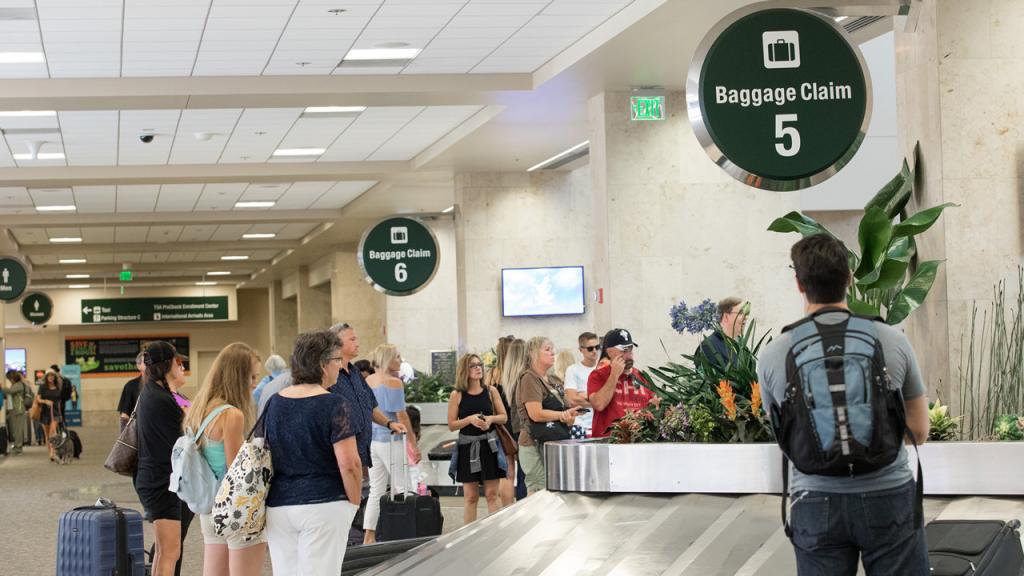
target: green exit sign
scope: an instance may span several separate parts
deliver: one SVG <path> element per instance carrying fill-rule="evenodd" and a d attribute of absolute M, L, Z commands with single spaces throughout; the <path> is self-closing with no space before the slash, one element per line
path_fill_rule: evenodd
<path fill-rule="evenodd" d="M 665 119 L 665 96 L 660 95 L 658 96 L 631 96 L 631 120 L 636 121 L 660 121 Z"/>
<path fill-rule="evenodd" d="M 124 270 L 119 273 L 119 277 L 120 281 L 125 282 L 129 282 L 133 280 L 133 272 L 130 270 Z"/>

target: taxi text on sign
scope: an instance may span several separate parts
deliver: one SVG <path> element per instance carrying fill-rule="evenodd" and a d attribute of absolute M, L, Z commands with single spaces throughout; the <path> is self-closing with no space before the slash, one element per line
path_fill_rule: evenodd
<path fill-rule="evenodd" d="M 749 7 L 736 11 L 717 24 L 699 46 L 690 68 L 687 85 L 688 114 L 699 141 L 712 159 L 735 178 L 758 188 L 781 191 L 803 189 L 826 180 L 849 162 L 863 141 L 870 119 L 871 93 L 869 77 L 862 55 L 832 18 L 807 10 L 780 8 L 759 10 Z"/>

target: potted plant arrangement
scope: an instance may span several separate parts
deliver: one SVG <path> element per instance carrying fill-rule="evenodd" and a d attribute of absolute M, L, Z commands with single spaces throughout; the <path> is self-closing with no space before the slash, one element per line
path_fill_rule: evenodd
<path fill-rule="evenodd" d="M 422 425 L 428 425 L 447 424 L 447 403 L 453 389 L 440 374 L 433 375 L 415 370 L 415 376 L 405 387 L 406 400 L 407 404 L 414 404 L 420 409 Z"/>

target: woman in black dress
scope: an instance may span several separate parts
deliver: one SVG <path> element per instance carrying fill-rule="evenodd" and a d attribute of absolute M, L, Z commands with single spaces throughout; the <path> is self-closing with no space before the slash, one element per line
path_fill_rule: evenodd
<path fill-rule="evenodd" d="M 55 372 L 47 371 L 36 398 L 41 405 L 40 416 L 40 422 L 44 429 L 47 439 L 56 434 L 58 426 L 62 417 L 61 394 L 61 384 Z M 54 445 L 47 443 L 49 451 L 50 460 L 55 461 Z"/>
<path fill-rule="evenodd" d="M 505 407 L 495 387 L 483 385 L 483 363 L 479 356 L 472 354 L 462 356 L 457 366 L 455 388 L 448 403 L 448 424 L 451 431 L 459 430 L 459 437 L 453 457 L 457 459 L 456 466 L 456 481 L 464 484 L 464 523 L 476 521 L 479 496 L 479 483 L 483 482 L 489 514 L 500 510 L 499 481 L 506 476 L 506 466 L 500 442 L 494 429 L 494 424 L 504 424 L 507 420 Z"/>

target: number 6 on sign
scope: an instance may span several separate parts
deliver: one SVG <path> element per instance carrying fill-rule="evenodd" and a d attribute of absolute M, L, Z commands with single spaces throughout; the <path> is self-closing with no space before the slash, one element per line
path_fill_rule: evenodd
<path fill-rule="evenodd" d="M 394 277 L 396 281 L 401 283 L 406 281 L 408 277 L 407 267 L 406 263 L 399 263 L 395 265 Z"/>
<path fill-rule="evenodd" d="M 797 114 L 779 114 L 775 116 L 775 134 L 777 139 L 781 140 L 788 135 L 790 139 L 788 148 L 782 141 L 775 142 L 775 150 L 780 156 L 787 157 L 795 156 L 800 151 L 801 143 L 800 135 L 796 128 L 792 126 L 785 126 L 785 122 L 795 122 L 799 119 Z"/>

